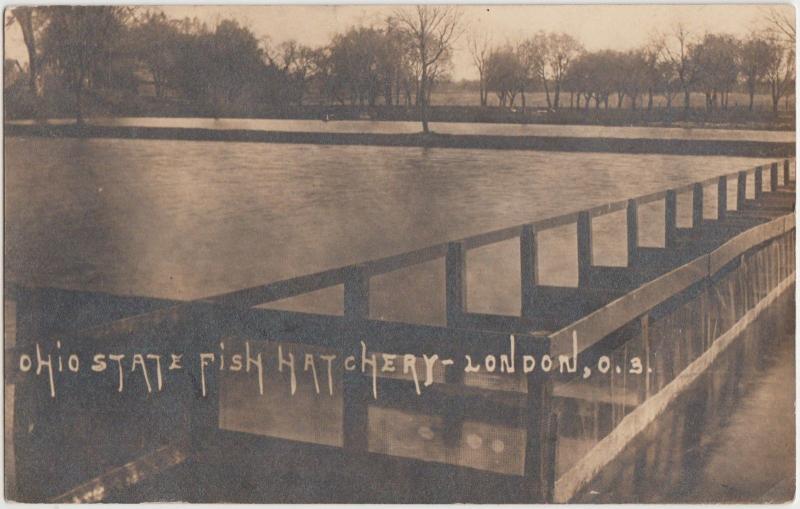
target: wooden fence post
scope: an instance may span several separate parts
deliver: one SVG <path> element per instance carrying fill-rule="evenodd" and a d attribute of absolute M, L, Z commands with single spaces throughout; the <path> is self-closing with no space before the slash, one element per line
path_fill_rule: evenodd
<path fill-rule="evenodd" d="M 778 170 L 778 162 L 773 162 L 770 166 L 770 192 L 777 192 Z"/>
<path fill-rule="evenodd" d="M 462 323 L 464 315 L 467 311 L 467 307 L 466 248 L 463 242 L 448 242 L 445 262 L 446 282 L 446 318 L 448 327 L 455 327 Z"/>
<path fill-rule="evenodd" d="M 42 396 L 35 391 L 32 383 L 28 383 L 23 379 L 12 385 L 4 382 L 4 392 L 6 409 L 4 426 L 10 427 L 6 431 L 8 438 L 5 442 L 5 456 L 4 460 L 5 476 L 5 490 L 6 500 L 25 501 L 26 482 L 30 476 L 26 476 L 26 463 L 19 458 L 18 451 L 28 451 L 28 431 L 36 422 L 36 416 Z M 13 291 L 16 310 L 16 327 L 13 345 L 19 349 L 30 347 L 38 334 L 39 323 L 37 319 L 39 312 L 35 290 L 18 285 Z M 10 363 L 8 358 L 13 355 L 7 351 L 4 376 L 9 376 L 8 371 L 14 371 L 19 368 L 14 357 Z M 4 344 L 7 348 L 12 346 L 11 337 L 6 337 Z M 10 295 L 7 289 L 6 298 Z M 20 400 L 25 402 L 20 405 Z"/>
<path fill-rule="evenodd" d="M 552 488 L 549 481 L 555 477 L 553 472 L 555 468 L 554 455 L 548 450 L 555 446 L 550 435 L 551 431 L 552 395 L 552 379 L 537 365 L 534 370 L 526 375 L 527 379 L 526 438 L 524 468 L 524 476 L 530 493 L 529 502 L 544 503 L 552 500 Z M 549 354 L 550 348 L 549 338 L 535 336 L 526 338 L 525 342 L 519 345 L 521 355 L 532 355 L 538 364 L 545 354 Z"/>
<path fill-rule="evenodd" d="M 741 171 L 738 173 L 737 184 L 737 211 L 744 210 L 746 199 L 747 171 Z"/>
<path fill-rule="evenodd" d="M 189 439 L 190 446 L 193 453 L 199 453 L 210 444 L 218 441 L 220 412 L 220 405 L 222 393 L 221 383 L 223 372 L 216 369 L 207 369 L 205 373 L 205 381 L 206 393 L 203 397 L 203 392 L 195 385 L 196 397 L 195 404 L 191 405 Z M 220 340 L 230 333 L 231 314 L 229 309 L 215 306 L 213 309 L 205 311 L 202 316 L 190 321 L 190 325 L 182 328 L 171 338 L 164 338 L 167 342 L 186 345 L 184 356 L 189 357 L 197 357 L 200 352 L 212 352 L 219 347 Z"/>
<path fill-rule="evenodd" d="M 718 182 L 717 194 L 718 200 L 717 208 L 718 210 L 718 220 L 721 221 L 725 219 L 727 212 L 727 176 L 720 176 Z"/>
<path fill-rule="evenodd" d="M 653 377 L 651 372 L 650 345 L 649 331 L 650 325 L 650 313 L 644 313 L 639 320 L 640 324 L 642 347 L 644 378 L 644 382 L 639 387 L 639 402 L 642 403 L 650 397 L 651 393 L 651 382 Z"/>
<path fill-rule="evenodd" d="M 548 503 L 552 503 L 555 495 L 555 488 L 557 460 L 558 434 L 559 425 L 558 422 L 558 414 L 552 411 L 552 403 L 549 412 L 550 416 L 548 434 L 548 443 L 546 460 L 546 476 L 545 474 L 546 487 L 544 500 Z M 551 392 L 548 397 L 552 397 Z"/>
<path fill-rule="evenodd" d="M 458 447 L 461 442 L 463 433 L 463 425 L 465 420 L 466 406 L 465 400 L 461 398 L 448 401 L 450 403 L 443 408 L 442 423 L 442 437 L 445 445 L 449 447 Z M 445 370 L 444 377 L 445 383 L 451 386 L 456 393 L 463 393 L 464 375 L 465 377 L 466 358 L 462 355 L 458 355 L 454 360 L 454 364 Z"/>
<path fill-rule="evenodd" d="M 49 395 L 39 389 L 33 377 L 25 377 L 15 383 L 13 401 L 6 401 L 6 405 L 12 405 L 12 414 L 13 418 L 11 434 L 12 448 L 10 453 L 14 455 L 6 460 L 12 469 L 5 474 L 12 477 L 13 483 L 6 481 L 6 497 L 21 502 L 35 501 L 39 489 L 37 485 L 40 473 L 37 469 L 31 467 L 31 462 L 24 460 L 26 454 L 40 454 L 40 448 L 47 445 L 38 443 L 37 436 L 31 434 L 32 429 L 39 432 L 41 415 L 46 408 Z M 16 316 L 16 327 L 14 345 L 18 350 L 29 349 L 32 356 L 35 341 L 44 339 L 44 305 L 43 290 L 21 286 L 15 288 Z M 11 340 L 7 337 L 6 344 Z M 15 370 L 18 364 L 13 364 Z"/>
<path fill-rule="evenodd" d="M 445 265 L 446 287 L 445 292 L 446 318 L 448 327 L 458 327 L 463 324 L 464 316 L 467 311 L 467 276 L 466 247 L 464 243 L 456 241 L 448 243 L 446 252 Z M 464 419 L 464 407 L 460 404 L 455 404 L 448 408 L 443 417 L 443 438 L 446 445 L 455 446 L 460 442 Z M 445 383 L 457 386 L 463 384 L 464 374 L 464 356 L 459 356 L 452 367 L 445 372 Z"/>
<path fill-rule="evenodd" d="M 627 263 L 628 267 L 633 267 L 638 258 L 638 207 L 636 201 L 631 199 L 632 200 L 628 200 L 627 209 Z"/>
<path fill-rule="evenodd" d="M 703 187 L 701 183 L 696 183 L 693 185 L 692 198 L 692 228 L 698 228 L 702 225 L 703 217 Z"/>
<path fill-rule="evenodd" d="M 520 237 L 521 288 L 521 316 L 524 318 L 533 318 L 535 314 L 534 305 L 535 289 L 538 284 L 537 257 L 537 236 L 532 225 L 524 225 Z"/>
<path fill-rule="evenodd" d="M 762 193 L 763 181 L 763 176 L 762 167 L 758 166 L 755 170 L 755 174 L 754 179 L 755 182 L 754 187 L 754 197 L 756 200 L 760 199 Z"/>
<path fill-rule="evenodd" d="M 665 248 L 674 248 L 675 246 L 677 234 L 677 193 L 673 190 L 667 190 L 665 198 Z"/>
<path fill-rule="evenodd" d="M 577 245 L 578 267 L 578 286 L 583 287 L 589 284 L 593 262 L 592 243 L 592 232 L 591 217 L 588 211 L 581 211 L 578 216 L 577 223 Z"/>
<path fill-rule="evenodd" d="M 783 186 L 786 187 L 789 185 L 790 179 L 790 161 L 789 159 L 785 159 L 783 163 Z"/>
<path fill-rule="evenodd" d="M 349 371 L 345 370 L 343 374 L 343 424 L 342 428 L 343 442 L 343 448 L 349 452 L 365 452 L 368 447 L 368 402 L 370 386 L 369 381 L 359 370 Z M 361 349 L 360 340 L 363 339 L 357 330 L 357 322 L 369 317 L 369 278 L 360 266 L 353 266 L 344 283 L 344 316 L 354 322 L 351 328 L 345 343 L 344 357 L 353 356 L 358 360 L 361 355 Z"/>
<path fill-rule="evenodd" d="M 344 283 L 344 316 L 352 318 L 360 318 L 365 319 L 369 318 L 369 278 L 365 273 L 361 266 L 353 266 Z"/>
<path fill-rule="evenodd" d="M 343 449 L 348 452 L 365 452 L 368 447 L 368 398 L 371 398 L 369 379 L 356 369 L 352 371 L 343 371 L 343 404 L 342 435 Z M 344 352 L 345 357 L 352 356 L 359 360 L 361 353 L 359 339 L 355 334 L 347 339 L 347 346 Z"/>

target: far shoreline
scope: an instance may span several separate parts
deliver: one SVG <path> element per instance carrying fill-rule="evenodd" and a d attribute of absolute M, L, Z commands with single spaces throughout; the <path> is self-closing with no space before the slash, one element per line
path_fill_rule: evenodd
<path fill-rule="evenodd" d="M 227 129 L 115 126 L 64 124 L 25 124 L 5 123 L 4 128 L 5 136 L 16 136 L 54 138 L 103 138 L 226 142 L 273 143 L 402 147 L 446 148 L 610 153 L 760 157 L 793 157 L 796 149 L 794 142 L 754 141 L 703 139 L 672 139 L 552 136 L 527 136 L 420 133 L 368 133 L 280 131 L 245 129 Z"/>
<path fill-rule="evenodd" d="M 783 132 L 795 132 L 795 127 L 783 124 L 770 125 L 759 123 L 739 123 L 731 124 L 707 122 L 653 122 L 611 123 L 551 121 L 545 118 L 525 121 L 517 119 L 495 118 L 479 120 L 468 120 L 432 118 L 430 124 L 463 124 L 486 125 L 533 126 L 586 127 L 602 128 L 607 127 L 617 129 L 632 128 L 655 129 L 693 130 L 748 131 Z M 86 118 L 86 122 L 112 120 L 121 118 L 128 119 L 189 119 L 224 121 L 300 121 L 305 122 L 318 121 L 335 125 L 340 122 L 389 123 L 402 123 L 421 124 L 417 118 L 394 119 L 390 118 L 361 118 L 355 117 L 323 119 L 306 116 L 286 116 L 232 115 L 216 116 L 208 114 L 174 114 L 142 114 L 94 115 Z M 75 118 L 63 116 L 62 117 L 34 118 L 5 118 L 4 125 L 67 125 L 76 123 Z"/>
<path fill-rule="evenodd" d="M 657 107 L 652 109 L 575 108 L 565 107 L 556 110 L 539 107 L 530 107 L 524 110 L 490 106 L 456 105 L 431 105 L 428 117 L 431 123 L 542 125 L 600 127 L 632 127 L 651 128 L 744 130 L 793 132 L 796 128 L 794 111 L 782 111 L 777 115 L 765 110 L 750 110 L 740 107 L 711 111 L 699 108 L 690 109 Z M 331 122 L 345 121 L 402 122 L 420 123 L 420 112 L 415 106 L 373 106 L 308 104 L 303 106 L 287 105 L 277 108 L 254 105 L 253 109 L 225 108 L 217 110 L 204 106 L 175 101 L 162 100 L 149 104 L 128 105 L 118 104 L 107 107 L 88 107 L 85 118 L 173 118 L 322 121 L 327 118 Z M 64 111 L 40 111 L 41 118 L 74 118 L 74 112 Z M 32 120 L 34 112 L 28 112 L 28 116 L 6 115 L 5 121 Z"/>

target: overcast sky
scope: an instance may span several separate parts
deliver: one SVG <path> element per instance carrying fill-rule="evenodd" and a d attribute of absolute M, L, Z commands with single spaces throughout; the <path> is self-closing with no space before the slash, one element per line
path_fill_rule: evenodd
<path fill-rule="evenodd" d="M 562 31 L 577 37 L 588 50 L 609 49 L 625 50 L 644 44 L 653 34 L 667 32 L 679 22 L 683 22 L 697 35 L 707 31 L 724 32 L 743 37 L 753 29 L 763 26 L 763 18 L 769 8 L 782 9 L 794 20 L 793 7 L 788 5 L 775 6 L 738 4 L 728 5 L 514 5 L 463 6 L 465 27 L 488 31 L 497 45 L 533 35 L 537 30 Z M 330 40 L 331 35 L 358 24 L 377 25 L 399 7 L 383 5 L 295 6 L 251 6 L 170 6 L 161 8 L 173 17 L 196 17 L 210 25 L 224 18 L 234 18 L 251 29 L 259 38 L 267 36 L 275 43 L 292 38 L 310 46 L 322 45 Z M 457 44 L 454 60 L 453 77 L 457 80 L 464 78 L 472 79 L 476 75 L 466 48 L 466 38 L 462 37 Z M 28 62 L 18 25 L 14 24 L 5 29 L 6 57 Z"/>

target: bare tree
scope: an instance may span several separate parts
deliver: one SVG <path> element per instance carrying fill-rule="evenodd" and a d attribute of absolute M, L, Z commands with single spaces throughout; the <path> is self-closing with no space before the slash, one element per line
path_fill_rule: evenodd
<path fill-rule="evenodd" d="M 574 106 L 577 110 L 581 108 L 581 99 L 585 98 L 584 108 L 588 109 L 590 100 L 594 96 L 595 90 L 594 86 L 597 73 L 595 66 L 597 59 L 597 55 L 592 53 L 584 53 L 574 60 L 568 71 L 564 81 L 565 88 L 569 90 L 571 94 L 571 108 L 573 104 L 572 96 L 575 96 Z"/>
<path fill-rule="evenodd" d="M 770 57 L 770 48 L 766 40 L 762 39 L 757 33 L 752 33 L 743 44 L 741 48 L 741 53 L 739 58 L 741 71 L 749 94 L 749 111 L 753 110 L 755 92 L 758 85 L 763 81 L 766 71 L 767 63 Z"/>
<path fill-rule="evenodd" d="M 623 68 L 627 76 L 624 87 L 631 104 L 631 110 L 637 109 L 637 101 L 640 95 L 643 95 L 650 85 L 649 76 L 649 70 L 647 57 L 642 50 L 630 50 L 623 54 Z"/>
<path fill-rule="evenodd" d="M 537 80 L 538 75 L 536 71 L 538 63 L 535 59 L 538 56 L 535 50 L 529 50 L 526 40 L 518 43 L 515 51 L 518 70 L 518 77 L 517 82 L 521 96 L 522 110 L 524 115 L 527 111 L 526 97 L 525 95 L 527 88 Z M 528 117 L 524 117 L 526 122 Z"/>
<path fill-rule="evenodd" d="M 560 91 L 570 64 L 584 49 L 578 40 L 567 34 L 538 32 L 535 36 L 520 43 L 518 50 L 521 59 L 529 69 L 530 73 L 540 81 L 545 91 L 548 108 L 559 109 Z M 550 87 L 551 82 L 553 86 L 553 95 L 551 102 Z"/>
<path fill-rule="evenodd" d="M 677 77 L 677 74 L 671 61 L 667 60 L 663 60 L 657 63 L 657 72 L 658 76 L 657 89 L 664 97 L 666 101 L 666 107 L 668 111 L 671 111 L 674 99 L 681 89 L 681 85 Z"/>
<path fill-rule="evenodd" d="M 479 74 L 480 102 L 480 106 L 487 106 L 488 92 L 486 83 L 487 79 L 487 63 L 492 51 L 491 37 L 487 32 L 479 33 L 474 29 L 468 36 L 468 48 L 474 64 Z"/>
<path fill-rule="evenodd" d="M 739 71 L 740 42 L 732 36 L 724 34 L 706 34 L 702 41 L 692 47 L 691 52 L 691 57 L 697 69 L 697 84 L 699 89 L 703 91 L 706 97 L 706 106 L 709 111 L 717 109 L 718 97 L 724 110 L 727 108 L 729 92 L 737 82 Z"/>
<path fill-rule="evenodd" d="M 424 134 L 429 132 L 428 120 L 429 110 L 427 89 L 429 85 L 430 70 L 444 57 L 448 55 L 453 44 L 460 34 L 458 30 L 461 18 L 461 12 L 457 7 L 441 5 L 417 5 L 411 10 L 401 10 L 396 13 L 396 18 L 413 39 L 416 56 L 420 71 L 418 100 L 422 125 Z"/>
<path fill-rule="evenodd" d="M 644 77 L 648 95 L 647 108 L 648 112 L 653 109 L 653 97 L 660 80 L 660 72 L 659 65 L 664 53 L 664 41 L 662 37 L 652 37 L 644 46 L 641 50 L 641 54 L 644 60 L 645 69 L 644 70 Z"/>
<path fill-rule="evenodd" d="M 579 41 L 570 35 L 563 33 L 549 34 L 548 55 L 550 73 L 554 86 L 553 108 L 558 110 L 560 103 L 560 92 L 563 80 L 571 62 L 576 57 L 582 52 L 583 48 Z"/>
<path fill-rule="evenodd" d="M 532 37 L 521 42 L 518 46 L 517 51 L 520 60 L 525 68 L 526 76 L 530 79 L 540 82 L 545 91 L 546 101 L 548 109 L 552 109 L 552 103 L 550 95 L 549 82 L 550 77 L 548 68 L 549 54 L 549 41 L 548 36 L 545 32 L 541 31 Z"/>
<path fill-rule="evenodd" d="M 796 28 L 793 16 L 793 9 L 788 12 L 780 10 L 774 6 L 768 9 L 765 17 L 768 24 L 775 35 L 782 39 L 791 46 L 796 46 Z"/>
<path fill-rule="evenodd" d="M 525 71 L 519 60 L 517 55 L 509 45 L 492 51 L 487 61 L 487 89 L 495 92 L 498 98 L 500 107 L 504 108 L 507 106 L 513 109 L 515 98 L 518 92 L 524 92 L 524 86 L 521 82 L 525 79 Z"/>
<path fill-rule="evenodd" d="M 770 89 L 773 105 L 773 112 L 777 114 L 778 104 L 782 96 L 787 97 L 787 110 L 788 108 L 788 98 L 792 92 L 794 84 L 796 40 L 796 27 L 794 21 L 794 10 L 785 9 L 780 7 L 770 7 L 765 16 L 769 29 L 769 48 L 765 77 Z"/>
<path fill-rule="evenodd" d="M 41 8 L 26 6 L 21 6 L 10 9 L 10 15 L 6 25 L 9 25 L 15 21 L 20 25 L 29 60 L 28 72 L 29 84 L 29 91 L 34 97 L 38 95 L 37 83 L 37 79 L 39 67 L 39 56 L 37 50 L 37 38 L 39 33 L 46 23 L 46 10 Z"/>
<path fill-rule="evenodd" d="M 291 39 L 280 44 L 277 50 L 277 59 L 272 56 L 271 61 L 278 60 L 280 68 L 285 74 L 291 83 L 293 91 L 293 98 L 297 105 L 302 106 L 304 95 L 315 60 L 313 49 L 304 45 L 300 44 L 295 40 Z"/>
<path fill-rule="evenodd" d="M 790 93 L 791 86 L 794 80 L 795 62 L 795 58 L 794 47 L 788 47 L 779 41 L 769 41 L 765 72 L 765 80 L 769 86 L 773 105 L 773 113 L 777 115 L 780 98 Z"/>
<path fill-rule="evenodd" d="M 690 100 L 691 90 L 696 80 L 696 70 L 695 63 L 691 57 L 691 49 L 692 45 L 690 32 L 683 23 L 679 23 L 675 28 L 669 41 L 664 47 L 666 55 L 674 68 L 677 78 L 684 93 L 684 108 L 687 112 L 691 105 Z"/>
<path fill-rule="evenodd" d="M 157 97 L 162 98 L 171 71 L 175 68 L 177 60 L 179 33 L 175 20 L 169 20 L 163 12 L 151 11 L 145 11 L 137 20 L 132 29 L 133 50 L 137 57 L 150 72 Z"/>

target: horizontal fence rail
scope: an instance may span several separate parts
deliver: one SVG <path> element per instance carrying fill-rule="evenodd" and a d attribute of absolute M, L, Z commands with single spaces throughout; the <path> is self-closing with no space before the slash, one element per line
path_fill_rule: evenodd
<path fill-rule="evenodd" d="M 724 268 L 730 261 L 757 246 L 791 231 L 795 230 L 795 214 L 791 213 L 748 230 L 736 236 L 715 250 L 655 279 L 611 302 L 601 309 L 550 335 L 552 352 L 557 355 L 569 353 L 572 349 L 572 335 L 577 332 L 579 352 L 586 350 L 606 336 L 669 298 L 704 279 L 712 277 Z"/>

